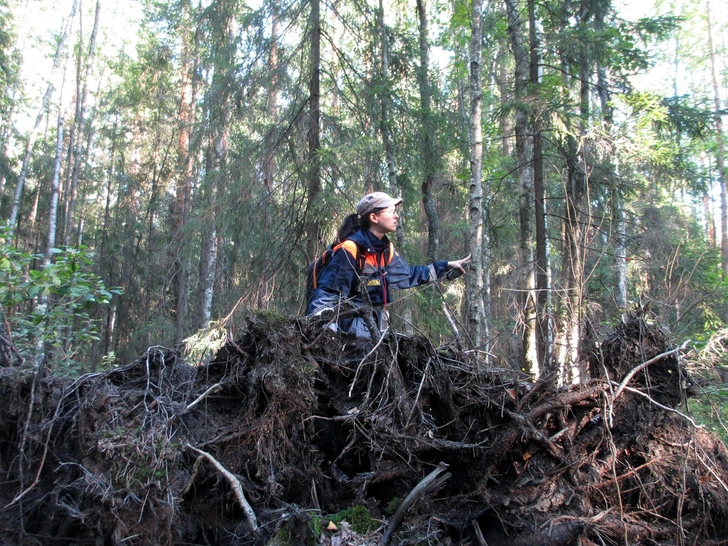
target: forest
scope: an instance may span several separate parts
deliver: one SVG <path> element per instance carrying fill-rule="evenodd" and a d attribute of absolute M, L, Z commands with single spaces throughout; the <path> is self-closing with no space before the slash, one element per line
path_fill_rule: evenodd
<path fill-rule="evenodd" d="M 75 374 L 130 362 L 152 345 L 179 347 L 196 335 L 234 329 L 248 310 L 269 310 L 291 315 L 301 314 L 306 265 L 332 241 L 336 228 L 364 193 L 381 190 L 404 198 L 396 245 L 412 264 L 473 254 L 471 273 L 453 285 L 406 292 L 390 307 L 398 330 L 439 339 L 452 335 L 443 302 L 471 345 L 488 360 L 538 377 L 549 366 L 559 370 L 565 383 L 580 381 L 579 344 L 616 320 L 631 305 L 648 302 L 677 338 L 705 342 L 728 320 L 724 276 L 728 269 L 723 122 L 726 96 L 725 8 L 706 1 L 656 5 L 653 12 L 635 18 L 635 8 L 603 1 L 362 3 L 189 1 L 132 2 L 119 7 L 102 1 L 4 3 L 1 11 L 0 214 L 4 222 L 2 313 L 16 343 L 31 359 L 41 353 L 57 368 Z"/>
<path fill-rule="evenodd" d="M 728 373 L 728 201 L 724 121 L 728 112 L 728 7 L 709 0 L 672 0 L 641 4 L 631 0 L 392 0 L 198 0 L 0 0 L 0 362 L 5 421 L 0 432 L 0 471 L 15 488 L 1 495 L 0 523 L 23 521 L 35 508 L 21 509 L 43 482 L 46 453 L 70 422 L 78 423 L 77 454 L 95 434 L 124 435 L 99 416 L 105 399 L 114 424 L 154 431 L 137 449 L 166 461 L 155 441 L 173 441 L 177 424 L 192 419 L 193 403 L 216 403 L 218 424 L 258 466 L 239 492 L 259 486 L 250 512 L 303 503 L 285 462 L 230 423 L 225 400 L 256 401 L 261 412 L 242 416 L 250 429 L 271 430 L 275 385 L 301 399 L 292 410 L 306 425 L 284 422 L 286 450 L 296 452 L 298 435 L 331 433 L 337 439 L 323 456 L 339 460 L 350 485 L 365 471 L 400 485 L 376 487 L 377 502 L 405 495 L 437 462 L 435 452 L 453 450 L 449 465 L 468 460 L 460 451 L 502 458 L 457 479 L 482 485 L 511 468 L 513 453 L 480 452 L 496 437 L 471 435 L 500 426 L 568 464 L 604 444 L 578 436 L 599 411 L 599 397 L 620 384 L 619 395 L 647 361 L 665 361 L 668 384 L 685 371 L 684 389 L 700 396 L 688 404 L 682 395 L 649 395 L 693 424 L 723 434 Z M 473 255 L 466 276 L 397 293 L 390 307 L 393 334 L 344 376 L 367 393 L 355 408 L 341 399 L 349 388 L 331 378 L 333 393 L 293 382 L 279 359 L 309 369 L 343 361 L 316 321 L 303 318 L 306 268 L 332 241 L 340 222 L 373 190 L 403 198 L 394 244 L 412 265 Z M 387 470 L 351 459 L 345 436 L 313 424 L 322 419 L 352 427 L 348 434 L 366 436 L 382 458 L 417 453 L 419 463 Z M 213 458 L 217 439 L 200 434 L 185 444 L 239 476 L 252 471 L 239 460 Z M 728 460 L 719 441 L 689 464 L 711 462 L 727 507 Z M 503 540 L 450 521 L 441 531 L 464 544 L 522 544 Z M 728 538 L 719 525 L 710 531 L 655 508 L 685 531 L 680 541 Z M 598 543 L 584 515 L 549 544 Z M 628 531 L 624 513 L 620 523 L 601 521 L 605 536 L 623 535 L 623 543 L 644 543 L 639 525 Z M 565 392 L 580 392 L 581 413 L 544 418 L 538 407 L 570 407 Z M 314 458 L 293 467 L 315 485 L 331 470 Z M 165 498 L 192 498 L 168 477 L 156 502 L 176 510 Z M 142 417 L 118 405 L 127 388 L 141 396 Z M 540 461 L 544 480 L 563 492 L 560 472 Z M 667 426 L 650 412 L 644 423 L 622 422 L 623 430 Z M 430 411 L 446 443 L 428 445 Z M 634 412 L 639 405 L 625 393 L 610 411 Z M 398 363 L 402 378 L 380 377 L 386 359 Z M 228 543 L 194 527 L 193 543 Z M 329 492 L 330 511 L 348 507 L 335 486 Z M 446 493 L 469 506 L 474 494 L 455 487 Z M 613 459 L 645 447 L 632 437 Z M 620 356 L 610 362 L 606 343 L 617 335 Z M 505 518 L 468 510 L 467 522 Z M 670 427 L 673 443 L 687 442 L 680 426 Z M 400 435 L 407 432 L 429 447 L 416 449 Z M 158 370 L 157 401 L 150 403 L 153 370 Z M 554 422 L 571 432 L 554 444 Z M 372 428 L 351 425 L 353 408 Z M 20 512 L 3 521 L 3 510 L 21 503 Z M 184 470 L 188 486 L 197 476 L 197 464 Z M 329 399 L 336 409 L 323 411 L 313 399 Z M 122 444 L 110 440 L 100 452 L 110 454 Z M 373 424 L 383 413 L 391 418 L 386 428 Z M 496 405 L 511 413 L 484 417 Z M 9 453 L 17 448 L 28 460 L 17 462 Z M 721 520 L 720 510 L 700 519 Z"/>

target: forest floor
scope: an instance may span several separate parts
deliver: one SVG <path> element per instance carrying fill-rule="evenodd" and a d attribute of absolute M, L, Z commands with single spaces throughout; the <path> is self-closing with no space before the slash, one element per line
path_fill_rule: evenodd
<path fill-rule="evenodd" d="M 17 365 L 6 346 L 0 354 L 0 545 L 323 545 L 338 546 L 402 544 L 453 545 L 710 545 L 728 542 L 728 453 L 718 437 L 693 423 L 684 410 L 686 397 L 703 379 L 690 375 L 680 349 L 658 325 L 633 312 L 590 352 L 591 379 L 578 386 L 560 387 L 550 378 L 532 384 L 512 370 L 487 368 L 474 352 L 435 346 L 427 339 L 388 335 L 375 347 L 364 347 L 302 319 L 252 315 L 235 340 L 228 341 L 207 365 L 190 366 L 178 352 L 155 346 L 135 362 L 109 371 L 70 378 Z"/>

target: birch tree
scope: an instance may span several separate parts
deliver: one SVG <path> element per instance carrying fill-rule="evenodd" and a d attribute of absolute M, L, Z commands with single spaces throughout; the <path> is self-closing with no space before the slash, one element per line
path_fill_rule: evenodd
<path fill-rule="evenodd" d="M 101 0 L 97 0 L 95 10 L 94 22 L 91 34 L 83 71 L 81 71 L 81 53 L 83 40 L 82 25 L 83 18 L 79 16 L 79 35 L 77 77 L 76 100 L 73 132 L 75 144 L 73 151 L 73 165 L 71 170 L 70 191 L 68 195 L 63 242 L 65 246 L 70 245 L 77 203 L 82 159 L 84 154 L 83 143 L 87 110 L 88 88 L 94 63 L 101 8 Z M 78 237 L 81 238 L 81 230 L 79 226 Z"/>
<path fill-rule="evenodd" d="M 77 2 L 74 2 L 70 16 L 62 22 L 62 29 L 55 53 L 53 63 L 49 75 L 49 81 L 33 126 L 27 138 L 21 169 L 16 185 L 9 218 L 9 224 L 11 229 L 15 229 L 18 219 L 23 191 L 28 170 L 35 143 L 42 121 L 46 115 L 54 89 L 53 79 L 62 59 L 66 41 L 70 27 L 75 16 L 77 6 Z"/>
<path fill-rule="evenodd" d="M 467 314 L 471 336 L 476 347 L 483 347 L 488 337 L 488 326 L 483 302 L 484 278 L 489 274 L 484 268 L 483 252 L 489 252 L 487 238 L 484 234 L 484 202 L 482 176 L 483 172 L 482 90 L 482 45 L 483 39 L 482 16 L 482 0 L 472 0 L 471 33 L 469 52 L 470 114 L 469 136 L 470 146 L 469 214 L 470 218 L 470 250 L 472 257 L 471 272 L 466 276 L 467 290 Z M 487 355 L 488 350 L 484 347 Z"/>

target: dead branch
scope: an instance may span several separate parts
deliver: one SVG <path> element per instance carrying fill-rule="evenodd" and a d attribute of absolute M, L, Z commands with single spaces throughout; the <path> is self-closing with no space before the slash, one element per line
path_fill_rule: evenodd
<path fill-rule="evenodd" d="M 686 340 L 683 344 L 669 351 L 664 352 L 633 368 L 624 378 L 620 384 L 612 399 L 612 403 L 617 398 L 636 374 L 647 367 L 673 354 L 685 349 L 690 342 L 690 340 Z"/>
<path fill-rule="evenodd" d="M 408 495 L 399 506 L 389 523 L 381 539 L 381 546 L 386 546 L 389 542 L 393 534 L 397 529 L 401 523 L 406 513 L 415 502 L 422 496 L 428 494 L 436 489 L 452 476 L 449 472 L 441 476 L 442 473 L 446 471 L 449 466 L 441 461 L 435 469 L 422 480 L 417 485 Z"/>
<path fill-rule="evenodd" d="M 251 529 L 256 533 L 259 529 L 255 513 L 245 497 L 240 481 L 209 453 L 198 449 L 186 443 L 186 447 L 195 453 L 206 458 L 227 480 L 231 486 L 240 505 L 244 512 Z"/>
<path fill-rule="evenodd" d="M 690 423 L 693 427 L 698 428 L 705 428 L 705 425 L 698 425 L 692 418 L 673 408 L 663 405 L 656 401 L 651 397 L 647 394 L 637 389 L 626 386 L 621 387 L 621 389 L 641 396 L 647 399 L 652 404 L 664 410 L 669 412 L 674 413 L 681 417 Z M 618 384 L 615 382 L 611 382 L 615 385 Z"/>
<path fill-rule="evenodd" d="M 208 396 L 216 392 L 220 389 L 224 382 L 218 382 L 209 388 L 204 392 L 196 399 L 185 408 L 185 413 L 190 411 L 192 409 Z"/>

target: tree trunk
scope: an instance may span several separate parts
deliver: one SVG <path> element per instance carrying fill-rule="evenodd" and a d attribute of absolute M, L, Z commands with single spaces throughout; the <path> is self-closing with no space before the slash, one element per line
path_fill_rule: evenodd
<path fill-rule="evenodd" d="M 27 140 L 20 174 L 17 181 L 10 213 L 9 225 L 11 230 L 14 230 L 17 224 L 21 200 L 28 169 L 35 142 L 40 125 L 46 114 L 51 97 L 54 89 L 53 84 L 53 77 L 62 57 L 62 54 L 68 34 L 69 29 L 76 12 L 77 2 L 74 2 L 69 19 L 65 22 L 57 48 L 48 81 L 48 86 L 45 93 L 33 127 L 30 132 Z"/>
<path fill-rule="evenodd" d="M 70 194 L 68 198 L 68 208 L 65 220 L 64 239 L 64 245 L 69 246 L 72 231 L 77 200 L 83 148 L 82 144 L 87 103 L 89 80 L 95 56 L 95 47 L 99 24 L 101 1 L 97 0 L 95 12 L 95 17 L 83 76 L 81 76 L 81 45 L 84 38 L 79 30 L 79 49 L 76 105 L 75 126 L 75 148 L 73 154 L 73 164 L 70 185 Z M 83 82 L 81 90 L 81 78 L 83 78 Z"/>
<path fill-rule="evenodd" d="M 230 92 L 233 88 L 235 55 L 233 29 L 233 14 L 226 4 L 220 4 L 220 9 L 225 11 L 219 17 L 221 25 L 213 45 L 218 51 L 218 61 L 212 83 L 212 90 L 220 90 L 216 101 L 210 105 L 211 113 L 208 117 L 211 121 L 211 149 L 208 153 L 211 162 L 207 170 L 207 178 L 211 187 L 208 202 L 210 212 L 218 209 L 220 195 L 224 195 L 225 179 L 227 168 L 227 159 L 229 147 L 229 114 L 231 101 Z M 197 327 L 201 329 L 209 326 L 212 313 L 212 305 L 214 292 L 218 251 L 218 221 L 214 213 L 206 215 L 212 220 L 203 224 L 203 235 L 199 268 Z M 275 92 L 273 99 L 275 109 Z"/>
<path fill-rule="evenodd" d="M 308 259 L 313 260 L 321 244 L 320 237 L 320 225 L 318 199 L 321 188 L 320 172 L 321 168 L 320 157 L 320 43 L 321 37 L 320 14 L 320 0 L 311 0 L 311 70 L 309 87 L 308 152 L 308 195 L 307 228 L 308 237 L 307 246 Z"/>
<path fill-rule="evenodd" d="M 710 6 L 710 1 L 706 0 L 706 11 L 708 35 L 708 42 L 711 64 L 711 70 L 713 89 L 715 127 L 716 138 L 718 146 L 717 157 L 718 174 L 720 187 L 721 233 L 721 264 L 724 276 L 728 274 L 728 184 L 726 180 L 725 159 L 725 143 L 723 131 L 722 112 L 717 73 L 717 64 L 712 32 L 712 26 Z"/>
<path fill-rule="evenodd" d="M 543 170 L 543 161 L 540 114 L 532 114 L 533 140 L 534 209 L 536 240 L 536 261 L 535 266 L 536 288 L 536 311 L 537 325 L 536 338 L 538 361 L 545 372 L 550 372 L 551 360 L 550 305 L 549 266 L 547 254 L 548 243 L 546 225 L 545 194 Z M 537 29 L 534 0 L 528 0 L 530 56 L 529 72 L 531 85 L 535 88 L 540 85 L 540 46 Z"/>
<path fill-rule="evenodd" d="M 61 166 L 63 158 L 63 141 L 64 129 L 62 109 L 59 103 L 59 113 L 57 121 L 56 151 L 54 162 L 54 170 L 51 181 L 51 195 L 49 207 L 48 224 L 48 229 L 44 255 L 44 265 L 50 264 L 51 259 L 51 251 L 55 246 L 57 223 L 57 217 L 59 197 L 60 177 Z"/>
<path fill-rule="evenodd" d="M 180 130 L 178 144 L 179 182 L 176 184 L 172 215 L 174 232 L 172 250 L 173 254 L 173 290 L 175 301 L 175 337 L 174 342 L 177 347 L 183 342 L 188 311 L 188 292 L 189 262 L 186 249 L 188 242 L 186 230 L 190 214 L 191 191 L 193 180 L 194 155 L 190 148 L 193 127 L 195 120 L 196 86 L 195 76 L 198 66 L 196 37 L 192 44 L 187 34 L 184 39 L 181 81 L 181 97 L 178 117 Z"/>
<path fill-rule="evenodd" d="M 534 200 L 533 188 L 534 176 L 532 157 L 533 145 L 529 133 L 528 114 L 523 108 L 517 107 L 515 114 L 515 125 L 517 168 L 519 183 L 520 253 L 520 289 L 522 296 L 520 301 L 523 314 L 523 330 L 522 343 L 523 347 L 522 364 L 525 371 L 537 379 L 540 374 L 540 362 L 538 358 L 537 337 L 537 317 L 533 244 L 533 213 L 532 204 Z M 529 59 L 523 44 L 523 30 L 516 0 L 505 0 L 508 18 L 508 30 L 515 62 L 515 92 L 517 104 L 524 99 L 529 81 Z"/>
<path fill-rule="evenodd" d="M 470 115 L 469 135 L 470 147 L 469 215 L 470 219 L 470 251 L 472 255 L 472 265 L 470 273 L 466 277 L 466 287 L 467 315 L 470 335 L 476 348 L 484 346 L 487 336 L 487 325 L 483 303 L 483 286 L 484 282 L 483 257 L 484 230 L 483 225 L 484 212 L 483 207 L 483 187 L 482 180 L 483 158 L 482 103 L 482 4 L 481 0 L 472 0 L 472 11 L 471 36 L 469 51 Z"/>
<path fill-rule="evenodd" d="M 586 163 L 588 154 L 585 139 L 589 115 L 589 79 L 590 73 L 586 56 L 582 52 L 579 61 L 580 107 L 579 132 L 581 141 L 579 145 L 575 138 L 569 136 L 567 146 L 567 185 L 565 194 L 566 204 L 566 212 L 563 225 L 564 246 L 563 265 L 563 286 L 565 294 L 562 316 L 562 327 L 563 337 L 560 358 L 560 380 L 565 383 L 580 384 L 582 372 L 579 368 L 579 349 L 583 316 L 584 256 L 583 252 L 584 246 L 584 198 L 587 181 Z"/>
<path fill-rule="evenodd" d="M 271 0 L 271 42 L 268 65 L 268 71 L 270 79 L 267 95 L 267 111 L 269 128 L 265 137 L 265 147 L 263 163 L 263 181 L 268 203 L 272 202 L 276 164 L 275 163 L 275 150 L 277 146 L 276 130 L 278 103 L 278 85 L 279 77 L 278 56 L 279 52 L 278 43 L 280 28 L 280 6 L 278 0 Z"/>
<path fill-rule="evenodd" d="M 439 248 L 439 219 L 434 196 L 435 177 L 437 166 L 437 161 L 435 148 L 436 136 L 435 124 L 431 109 L 431 95 L 429 77 L 429 47 L 428 24 L 425 0 L 417 0 L 417 6 L 419 21 L 419 27 L 420 65 L 417 71 L 417 76 L 420 93 L 420 101 L 422 113 L 422 125 L 423 165 L 424 170 L 421 188 L 423 205 L 427 217 L 428 229 L 428 242 L 427 253 L 428 259 L 432 261 L 437 260 Z"/>
<path fill-rule="evenodd" d="M 390 127 L 393 121 L 390 117 L 389 109 L 391 88 L 389 77 L 389 39 L 384 14 L 384 5 L 383 0 L 379 0 L 378 21 L 378 26 L 380 30 L 381 63 L 380 102 L 380 111 L 379 130 L 384 148 L 389 190 L 393 195 L 400 196 L 402 192 L 398 184 L 397 172 L 393 146 L 392 144 Z M 400 251 L 404 251 L 406 243 L 403 222 L 398 222 L 396 234 L 397 245 Z"/>

